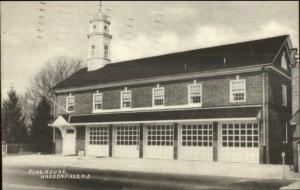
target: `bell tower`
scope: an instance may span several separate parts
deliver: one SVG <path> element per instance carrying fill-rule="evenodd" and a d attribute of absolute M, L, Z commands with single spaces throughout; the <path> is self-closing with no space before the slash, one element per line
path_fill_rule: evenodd
<path fill-rule="evenodd" d="M 88 48 L 88 56 L 87 61 L 88 71 L 91 71 L 99 69 L 105 66 L 106 64 L 110 63 L 110 42 L 113 36 L 109 34 L 109 28 L 110 22 L 109 17 L 101 12 L 101 1 L 99 7 L 99 12 L 93 16 L 93 17 L 90 21 L 90 27 L 88 35 L 87 34 L 89 47 Z"/>

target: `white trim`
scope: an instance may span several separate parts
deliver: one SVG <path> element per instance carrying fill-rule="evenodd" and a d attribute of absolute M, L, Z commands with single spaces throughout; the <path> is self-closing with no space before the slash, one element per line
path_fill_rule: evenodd
<path fill-rule="evenodd" d="M 276 72 L 281 75 L 290 80 L 292 80 L 292 78 L 286 74 L 277 67 L 273 65 L 268 66 L 264 67 L 267 69 L 270 69 Z"/>
<path fill-rule="evenodd" d="M 275 56 L 272 62 L 273 64 L 274 62 L 278 56 L 285 44 L 287 40 L 287 38 L 286 38 L 278 51 Z"/>
<path fill-rule="evenodd" d="M 235 80 L 230 80 L 230 86 L 229 93 L 230 99 L 230 103 L 246 102 L 246 85 L 247 87 L 246 83 L 246 79 L 233 79 Z M 232 83 L 234 82 L 243 82 L 244 84 L 244 90 L 243 88 L 244 95 L 244 99 L 242 100 L 234 100 L 233 94 L 232 91 Z"/>
<path fill-rule="evenodd" d="M 127 109 L 131 109 L 132 105 L 132 91 L 127 89 L 127 88 L 126 86 L 124 90 L 120 92 L 120 109 L 126 110 Z M 123 93 L 127 93 L 130 92 L 130 107 L 123 107 Z"/>
<path fill-rule="evenodd" d="M 103 106 L 103 93 L 99 93 L 97 89 L 97 93 L 95 94 L 93 94 L 93 105 L 92 103 L 93 109 L 92 108 L 93 112 L 93 113 L 98 111 L 101 110 L 102 110 Z M 101 109 L 95 109 L 95 96 L 98 96 L 96 95 L 101 95 Z"/>
<path fill-rule="evenodd" d="M 282 143 L 288 143 L 288 125 L 289 124 L 285 123 L 285 132 L 286 130 L 285 137 L 285 142 Z"/>
<path fill-rule="evenodd" d="M 76 91 L 93 90 L 101 88 L 116 87 L 130 85 L 142 84 L 155 83 L 165 81 L 183 80 L 188 79 L 192 79 L 204 77 L 213 77 L 225 75 L 238 74 L 252 72 L 261 71 L 261 67 L 264 66 L 268 66 L 272 67 L 272 63 L 267 63 L 269 64 L 262 64 L 251 66 L 240 67 L 227 69 L 223 69 L 205 72 L 197 72 L 185 74 L 180 74 L 164 76 L 148 78 L 138 79 L 134 80 L 130 80 L 119 82 L 113 82 L 102 84 L 95 85 L 91 86 L 84 86 L 72 88 L 58 89 L 54 90 L 55 93 L 73 92 Z"/>
<path fill-rule="evenodd" d="M 69 124 L 68 121 L 64 120 L 66 119 L 60 115 L 61 116 L 58 116 L 52 124 L 48 124 L 48 126 L 55 126 L 55 127 L 68 125 Z"/>
<path fill-rule="evenodd" d="M 135 121 L 117 122 L 102 122 L 84 123 L 76 123 L 68 124 L 74 126 L 83 125 L 87 126 L 88 125 L 100 125 L 117 124 L 139 124 L 144 123 L 142 124 L 157 123 L 170 123 L 179 122 L 177 123 L 184 122 L 203 122 L 222 121 L 232 121 L 230 122 L 239 121 L 258 121 L 258 119 L 254 117 L 250 117 L 248 118 L 221 118 L 203 119 L 192 119 L 174 120 L 162 120 L 152 121 Z"/>
<path fill-rule="evenodd" d="M 165 104 L 165 88 L 158 85 L 160 84 L 157 84 L 157 86 L 157 87 L 152 89 L 152 107 L 161 108 L 166 106 L 164 106 Z M 155 105 L 154 95 L 154 91 L 157 90 L 161 90 L 162 88 L 163 92 L 163 105 Z"/>
<path fill-rule="evenodd" d="M 213 109 L 232 108 L 256 107 L 260 107 L 263 105 L 246 105 L 228 106 L 210 107 L 199 107 L 199 105 L 195 104 L 196 105 L 192 104 L 191 105 L 186 104 L 186 105 L 167 106 L 161 107 L 144 107 L 125 109 L 108 109 L 100 110 L 94 113 L 108 114 L 113 113 L 133 112 L 141 112 L 160 111 L 166 111 L 185 110 L 204 109 Z M 73 114 L 73 116 L 76 115 L 89 115 L 93 113 L 88 113 L 86 114 Z"/>
<path fill-rule="evenodd" d="M 188 87 L 188 104 L 191 105 L 199 105 L 197 106 L 202 107 L 202 96 L 203 98 L 202 89 L 202 83 L 195 83 L 195 79 L 193 84 L 189 84 Z M 195 103 L 191 102 L 191 98 L 190 89 L 192 86 L 200 86 L 200 103 Z"/>

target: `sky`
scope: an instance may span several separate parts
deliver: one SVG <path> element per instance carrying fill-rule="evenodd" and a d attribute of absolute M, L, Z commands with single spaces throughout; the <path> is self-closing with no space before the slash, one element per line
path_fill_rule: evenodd
<path fill-rule="evenodd" d="M 102 11 L 111 17 L 110 31 L 113 37 L 111 43 L 111 58 L 113 62 L 194 49 L 269 37 L 285 34 L 289 34 L 294 47 L 299 48 L 299 1 L 235 2 L 209 1 L 159 1 L 147 1 L 143 2 L 125 1 L 103 1 Z M 20 95 L 30 86 L 30 81 L 41 68 L 46 65 L 48 61 L 59 56 L 66 56 L 86 60 L 88 49 L 87 33 L 89 28 L 89 21 L 99 8 L 99 1 L 54 1 L 50 2 L 28 1 L 1 1 L 1 91 L 3 96 L 12 85 Z"/>

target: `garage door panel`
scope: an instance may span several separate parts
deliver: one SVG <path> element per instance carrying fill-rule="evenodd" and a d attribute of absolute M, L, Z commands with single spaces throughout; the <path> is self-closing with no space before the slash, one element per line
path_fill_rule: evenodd
<path fill-rule="evenodd" d="M 115 149 L 114 153 L 115 151 L 114 157 L 127 157 L 138 158 L 139 156 L 139 151 L 138 146 L 140 145 L 136 145 L 134 146 L 116 146 Z"/>
<path fill-rule="evenodd" d="M 108 144 L 109 132 L 108 127 L 100 126 L 94 127 L 88 127 L 87 130 L 87 134 L 86 151 L 86 155 L 89 156 L 109 156 L 109 142 Z"/>
<path fill-rule="evenodd" d="M 223 123 L 220 125 L 219 142 L 219 161 L 238 162 L 259 163 L 259 150 L 258 146 L 259 142 L 259 128 L 257 123 L 245 122 L 236 123 L 230 122 L 232 123 Z"/>
<path fill-rule="evenodd" d="M 116 157 L 133 157 L 138 158 L 139 156 L 139 137 L 140 139 L 139 127 L 137 126 L 117 126 L 114 128 L 115 132 L 115 143 L 113 149 L 115 158 Z"/>
<path fill-rule="evenodd" d="M 87 149 L 86 152 L 87 156 L 108 156 L 109 154 L 109 147 L 106 145 L 103 146 L 99 145 L 90 145 L 88 147 L 87 145 Z"/>
<path fill-rule="evenodd" d="M 181 150 L 181 159 L 188 160 L 196 160 L 211 161 L 213 160 L 213 156 L 212 151 L 213 151 L 211 147 L 182 147 Z"/>
<path fill-rule="evenodd" d="M 212 145 L 213 139 L 213 130 L 212 123 L 188 123 L 184 124 L 180 124 L 180 140 L 179 142 L 181 146 L 180 145 L 179 151 L 180 159 L 189 160 L 195 160 L 212 161 L 213 159 L 213 149 Z"/>
<path fill-rule="evenodd" d="M 174 155 L 174 129 L 172 125 L 168 125 L 167 124 L 163 125 L 150 125 L 146 127 L 146 138 L 147 142 L 146 144 L 144 154 L 145 152 L 145 158 L 152 158 L 169 159 L 173 159 Z"/>
<path fill-rule="evenodd" d="M 167 159 L 173 159 L 173 153 L 174 149 L 173 146 L 163 146 L 165 147 L 159 146 L 147 146 L 147 148 L 145 152 L 145 156 L 146 158 L 150 158 Z"/>

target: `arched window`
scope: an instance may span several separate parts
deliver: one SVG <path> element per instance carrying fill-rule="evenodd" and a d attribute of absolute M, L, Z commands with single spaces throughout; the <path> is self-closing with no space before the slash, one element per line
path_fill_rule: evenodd
<path fill-rule="evenodd" d="M 281 59 L 281 67 L 287 70 L 287 62 L 285 54 L 285 52 L 283 52 Z"/>
<path fill-rule="evenodd" d="M 108 45 L 104 45 L 104 58 L 108 58 Z"/>

